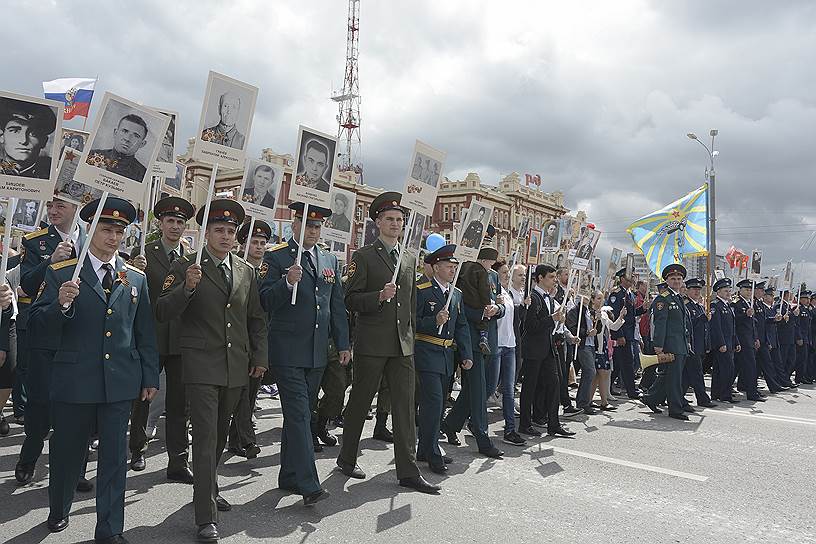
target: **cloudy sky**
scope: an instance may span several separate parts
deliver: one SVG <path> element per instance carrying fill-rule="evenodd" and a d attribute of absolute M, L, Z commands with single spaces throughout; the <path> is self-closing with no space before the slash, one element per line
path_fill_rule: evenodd
<path fill-rule="evenodd" d="M 718 248 L 765 249 L 764 272 L 788 259 L 807 259 L 806 271 L 816 280 L 816 248 L 804 253 L 798 249 L 816 227 L 814 176 L 816 132 L 816 31 L 816 4 L 805 0 L 771 3 L 757 0 L 568 2 L 536 1 L 416 0 L 409 2 L 362 0 L 360 43 L 363 161 L 368 184 L 391 188 L 400 188 L 416 137 L 448 152 L 447 176 L 459 179 L 473 170 L 488 184 L 513 171 L 541 174 L 544 190 L 563 190 L 569 209 L 584 208 L 603 234 L 602 255 L 613 246 L 629 248 L 626 224 L 703 184 L 706 151 L 684 134 L 717 128 Z M 181 112 L 181 136 L 192 136 L 197 126 L 208 70 L 215 70 L 260 87 L 250 146 L 253 156 L 265 147 L 292 153 L 299 123 L 334 133 L 337 110 L 329 95 L 343 84 L 347 3 L 343 0 L 140 1 L 129 2 L 9 0 L 4 8 L 4 57 L 0 89 L 39 96 L 41 80 L 100 75 L 99 89 Z"/>

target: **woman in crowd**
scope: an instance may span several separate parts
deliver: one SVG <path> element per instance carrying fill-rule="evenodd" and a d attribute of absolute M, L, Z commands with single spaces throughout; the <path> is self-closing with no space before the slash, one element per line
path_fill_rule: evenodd
<path fill-rule="evenodd" d="M 595 364 L 596 374 L 590 389 L 590 399 L 594 398 L 596 387 L 599 391 L 601 399 L 600 409 L 604 411 L 615 410 L 614 406 L 609 403 L 610 389 L 610 381 L 612 365 L 612 358 L 609 348 L 610 344 L 610 331 L 617 331 L 623 326 L 627 310 L 623 308 L 617 320 L 613 321 L 611 317 L 611 309 L 603 305 L 605 298 L 601 291 L 595 290 L 592 296 L 590 304 L 591 308 L 590 315 L 593 325 L 589 333 L 596 333 L 594 337 L 595 357 Z"/>

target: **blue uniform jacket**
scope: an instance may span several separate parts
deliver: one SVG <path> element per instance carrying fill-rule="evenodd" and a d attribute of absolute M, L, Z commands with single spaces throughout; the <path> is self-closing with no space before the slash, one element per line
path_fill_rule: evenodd
<path fill-rule="evenodd" d="M 769 342 L 767 322 L 767 313 L 769 312 L 761 300 L 755 299 L 753 304 L 754 312 L 754 325 L 757 337 L 759 339 L 761 346 L 768 346 Z"/>
<path fill-rule="evenodd" d="M 442 333 L 438 334 L 439 327 L 436 323 L 436 316 L 444 307 L 447 302 L 442 290 L 435 280 L 417 283 L 417 303 L 416 312 L 417 334 L 414 350 L 415 367 L 418 372 L 431 372 L 451 376 L 454 371 L 453 348 L 433 343 L 429 337 L 441 340 L 454 340 L 461 360 L 473 360 L 471 338 L 468 324 L 462 309 L 462 293 L 458 288 L 454 288 L 449 311 L 449 320 L 442 328 Z"/>
<path fill-rule="evenodd" d="M 32 306 L 30 319 L 36 330 L 46 330 L 57 338 L 57 347 L 52 363 L 50 397 L 55 401 L 80 404 L 91 403 L 110 403 L 136 399 L 143 388 L 159 387 L 159 362 L 153 317 L 145 274 L 127 265 L 117 255 L 115 281 L 108 302 L 90 259 L 86 259 L 80 274 L 80 291 L 69 310 L 64 312 L 58 301 L 58 292 L 61 285 L 71 278 L 78 259 L 67 260 L 48 267 L 42 292 Z"/>
<path fill-rule="evenodd" d="M 768 307 L 763 301 L 761 305 L 764 311 L 765 317 L 765 321 L 766 333 L 768 341 L 768 345 L 771 349 L 775 349 L 779 347 L 778 332 L 778 323 L 776 320 L 777 313 L 775 307 Z"/>
<path fill-rule="evenodd" d="M 303 274 L 298 290 L 296 304 L 291 304 L 292 291 L 288 288 L 286 278 L 288 269 L 295 263 L 298 247 L 294 239 L 266 251 L 260 273 L 265 276 L 260 287 L 261 304 L 268 314 L 268 345 L 270 366 L 290 366 L 306 368 L 326 367 L 330 333 L 339 351 L 350 350 L 348 320 L 340 271 L 336 257 L 317 247 L 316 277 L 303 255 L 301 263 Z"/>
<path fill-rule="evenodd" d="M 796 321 L 796 340 L 802 340 L 804 345 L 811 345 L 811 314 L 809 309 L 802 305 L 799 306 L 800 313 L 798 317 L 794 316 Z"/>
<path fill-rule="evenodd" d="M 742 346 L 753 349 L 754 341 L 758 338 L 753 317 L 749 317 L 746 312 L 752 307 L 743 297 L 738 296 L 731 304 L 732 309 L 734 313 L 735 325 L 735 331 L 738 339 L 738 343 Z"/>
<path fill-rule="evenodd" d="M 706 314 L 704 306 L 687 298 L 685 304 L 689 314 L 691 322 L 692 346 L 692 352 L 701 357 L 705 355 L 707 348 L 709 322 Z"/>
<path fill-rule="evenodd" d="M 795 342 L 795 317 L 791 312 L 789 303 L 782 301 L 774 306 L 775 313 L 780 314 L 783 316 L 788 315 L 788 320 L 779 321 L 777 325 L 777 334 L 779 345 L 793 345 Z"/>
<path fill-rule="evenodd" d="M 635 318 L 647 312 L 642 306 L 635 309 L 635 297 L 631 292 L 620 287 L 616 290 L 611 293 L 607 301 L 607 305 L 612 308 L 612 321 L 617 320 L 623 307 L 627 307 L 627 313 L 625 317 L 624 324 L 619 330 L 610 332 L 612 340 L 624 337 L 628 344 L 634 341 L 636 322 Z"/>
<path fill-rule="evenodd" d="M 710 328 L 711 348 L 712 351 L 718 350 L 721 346 L 725 345 L 729 351 L 733 351 L 737 345 L 740 345 L 736 335 L 734 314 L 730 304 L 716 297 L 711 305 L 712 313 L 712 317 L 709 323 Z"/>

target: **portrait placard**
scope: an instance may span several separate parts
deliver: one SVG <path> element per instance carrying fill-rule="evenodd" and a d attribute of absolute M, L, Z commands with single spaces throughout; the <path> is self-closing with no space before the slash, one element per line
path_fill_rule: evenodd
<path fill-rule="evenodd" d="M 517 240 L 521 241 L 526 240 L 530 226 L 530 216 L 523 216 L 519 222 Z"/>
<path fill-rule="evenodd" d="M 185 229 L 181 239 L 183 242 L 187 244 L 188 248 L 193 248 L 197 247 L 197 242 L 200 230 L 201 229 Z"/>
<path fill-rule="evenodd" d="M 333 186 L 330 193 L 330 199 L 332 215 L 325 220 L 323 226 L 322 231 L 323 237 L 327 240 L 349 244 L 352 236 L 352 222 L 351 217 L 356 205 L 356 193 Z"/>
<path fill-rule="evenodd" d="M 0 91 L 0 195 L 23 199 L 46 200 L 50 198 L 53 192 L 56 176 L 61 139 L 64 104 L 59 102 Z"/>
<path fill-rule="evenodd" d="M 81 152 L 70 147 L 66 147 L 59 162 L 59 166 L 54 191 L 54 196 L 62 200 L 81 206 L 97 198 L 101 197 L 102 191 L 91 187 L 76 180 L 75 174 L 81 158 Z"/>
<path fill-rule="evenodd" d="M 176 162 L 175 165 L 175 174 L 171 177 L 165 177 L 162 186 L 162 190 L 174 196 L 181 196 L 185 176 L 187 167 L 184 163 Z"/>
<path fill-rule="evenodd" d="M 716 269 L 714 272 L 715 280 L 718 280 L 723 279 L 727 276 L 725 276 L 725 271 L 721 269 Z"/>
<path fill-rule="evenodd" d="M 192 159 L 231 168 L 243 168 L 259 88 L 218 73 L 210 71 L 207 83 L 200 121 L 192 155 Z"/>
<path fill-rule="evenodd" d="M 175 142 L 178 113 L 161 109 L 155 109 L 160 113 L 168 117 L 169 121 L 167 128 L 161 142 L 156 159 L 152 166 L 151 175 L 166 178 L 174 176 L 176 172 L 176 165 Z"/>
<path fill-rule="evenodd" d="M 82 152 L 90 134 L 85 131 L 66 128 L 62 128 L 62 142 L 59 156 L 61 157 L 63 152 L 66 147 L 70 147 L 78 152 Z"/>
<path fill-rule="evenodd" d="M 626 270 L 625 271 L 625 276 L 630 279 L 634 278 L 633 277 L 634 271 L 634 253 L 628 253 L 626 257 L 625 266 Z"/>
<path fill-rule="evenodd" d="M 583 231 L 580 238 L 576 244 L 575 249 L 575 254 L 572 260 L 575 269 L 587 271 L 591 269 L 592 257 L 595 248 L 601 235 L 601 232 L 593 229 L 586 228 Z"/>
<path fill-rule="evenodd" d="M 414 217 L 414 221 L 412 230 L 409 236 L 406 248 L 414 257 L 418 259 L 421 252 L 421 248 L 424 231 L 424 228 L 426 220 L 426 216 L 420 213 L 415 212 Z"/>
<path fill-rule="evenodd" d="M 13 214 L 12 223 L 12 228 L 25 232 L 32 232 L 38 229 L 37 218 L 41 202 L 39 200 L 25 199 L 18 199 L 16 208 Z"/>
<path fill-rule="evenodd" d="M 553 219 L 545 222 L 542 228 L 541 252 L 551 252 L 558 251 L 560 246 L 561 234 L 561 221 L 557 219 Z"/>
<path fill-rule="evenodd" d="M 792 260 L 787 261 L 784 269 L 783 282 L 783 287 L 792 288 L 793 279 L 792 268 Z"/>
<path fill-rule="evenodd" d="M 761 271 L 762 251 L 757 249 L 753 249 L 752 254 L 749 277 L 755 281 L 759 281 L 761 278 Z"/>
<path fill-rule="evenodd" d="M 364 225 L 364 232 L 363 245 L 369 245 L 375 242 L 379 236 L 380 232 L 374 220 L 370 218 L 366 218 Z"/>
<path fill-rule="evenodd" d="M 82 153 L 74 178 L 78 181 L 94 188 L 109 192 L 114 196 L 141 203 L 151 175 L 151 166 L 156 157 L 170 118 L 154 110 L 113 94 L 105 92 L 99 114 L 92 130 L 89 142 Z"/>
<path fill-rule="evenodd" d="M 246 159 L 244 173 L 239 195 L 247 214 L 268 222 L 274 222 L 276 206 L 284 174 L 282 166 L 259 159 Z"/>
<path fill-rule="evenodd" d="M 526 264 L 531 265 L 535 265 L 539 264 L 541 252 L 541 231 L 538 229 L 529 229 L 528 236 L 527 254 L 526 259 Z"/>
<path fill-rule="evenodd" d="M 347 257 L 347 246 L 343 242 L 329 242 L 330 252 L 333 255 L 340 261 L 345 262 Z"/>
<path fill-rule="evenodd" d="M 581 222 L 574 218 L 568 217 L 563 217 L 560 221 L 560 250 L 568 250 L 572 248 L 575 242 L 580 236 Z"/>
<path fill-rule="evenodd" d="M 493 213 L 493 206 L 473 199 L 463 219 L 463 229 L 459 238 L 455 253 L 455 257 L 461 262 L 476 260 Z"/>
<path fill-rule="evenodd" d="M 282 220 L 280 223 L 280 242 L 287 242 L 291 239 L 293 235 L 292 226 L 292 221 L 286 220 Z"/>
<path fill-rule="evenodd" d="M 427 216 L 433 213 L 439 187 L 439 183 L 447 153 L 438 150 L 420 141 L 416 140 L 402 196 L 401 205 Z"/>
<path fill-rule="evenodd" d="M 289 190 L 289 199 L 296 202 L 302 202 L 328 208 L 330 207 L 330 193 L 333 180 L 336 175 L 337 163 L 336 159 L 337 139 L 331 136 L 300 125 L 298 135 L 297 148 L 297 158 L 295 163 L 293 181 Z"/>

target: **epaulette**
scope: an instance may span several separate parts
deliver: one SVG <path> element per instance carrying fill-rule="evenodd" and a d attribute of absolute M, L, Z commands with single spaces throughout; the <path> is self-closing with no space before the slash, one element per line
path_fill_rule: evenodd
<path fill-rule="evenodd" d="M 145 275 L 145 272 L 142 270 L 128 263 L 125 263 L 125 267 L 142 275 Z"/>
<path fill-rule="evenodd" d="M 278 244 L 270 248 L 268 251 L 276 251 L 289 246 L 288 242 L 284 242 L 279 244 Z"/>
<path fill-rule="evenodd" d="M 48 228 L 45 228 L 26 234 L 24 238 L 27 240 L 30 240 L 38 237 L 48 233 Z"/>
<path fill-rule="evenodd" d="M 420 290 L 426 289 L 431 287 L 433 283 L 429 282 L 425 282 L 421 284 L 419 284 L 417 285 L 417 289 Z"/>
<path fill-rule="evenodd" d="M 75 265 L 77 264 L 78 260 L 77 258 L 73 258 L 49 265 L 54 271 L 59 270 L 68 266 Z"/>

